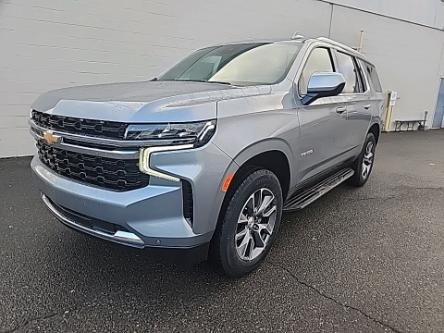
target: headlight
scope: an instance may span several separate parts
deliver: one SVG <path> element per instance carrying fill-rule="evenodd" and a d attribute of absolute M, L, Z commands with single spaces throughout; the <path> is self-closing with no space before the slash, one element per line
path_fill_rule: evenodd
<path fill-rule="evenodd" d="M 205 144 L 210 140 L 214 133 L 216 128 L 216 120 L 208 120 L 210 121 L 183 123 L 171 123 L 149 124 L 137 124 L 128 126 L 125 138 L 128 140 L 152 140 L 154 145 L 177 145 L 192 144 L 194 148 Z"/>
<path fill-rule="evenodd" d="M 129 125 L 125 136 L 127 140 L 148 140 L 152 142 L 152 147 L 140 148 L 139 161 L 139 167 L 140 171 L 149 175 L 174 181 L 181 180 L 176 177 L 154 170 L 150 166 L 150 155 L 155 152 L 188 149 L 202 146 L 209 142 L 216 129 L 216 120 L 210 120 L 210 121 L 187 123 L 146 124 L 138 125 Z"/>

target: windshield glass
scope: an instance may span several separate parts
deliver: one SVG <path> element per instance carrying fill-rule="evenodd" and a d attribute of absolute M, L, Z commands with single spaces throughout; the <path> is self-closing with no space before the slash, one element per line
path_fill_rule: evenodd
<path fill-rule="evenodd" d="M 227 83 L 237 85 L 252 85 L 273 84 L 279 82 L 285 77 L 301 46 L 300 42 L 288 41 L 286 42 L 264 43 L 252 43 L 228 45 L 221 46 L 202 49 L 195 52 L 157 79 L 162 80 L 187 81 L 212 82 Z"/>

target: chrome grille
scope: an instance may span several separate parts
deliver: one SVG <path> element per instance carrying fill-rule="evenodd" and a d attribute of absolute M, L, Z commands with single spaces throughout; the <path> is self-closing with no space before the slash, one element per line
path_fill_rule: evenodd
<path fill-rule="evenodd" d="M 38 125 L 46 129 L 50 129 L 76 134 L 106 138 L 115 139 L 124 139 L 127 123 L 78 118 L 61 116 L 57 115 L 51 115 L 33 110 L 31 116 L 32 120 Z"/>
<path fill-rule="evenodd" d="M 39 158 L 43 163 L 58 174 L 83 182 L 119 191 L 125 191 L 140 188 L 148 185 L 149 181 L 149 176 L 141 172 L 138 167 L 138 160 L 121 160 L 72 152 L 50 146 L 39 140 L 37 144 Z"/>

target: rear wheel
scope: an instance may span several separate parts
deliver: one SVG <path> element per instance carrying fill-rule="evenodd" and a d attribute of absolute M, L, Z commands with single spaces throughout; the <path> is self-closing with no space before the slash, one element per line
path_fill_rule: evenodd
<path fill-rule="evenodd" d="M 278 179 L 271 171 L 263 169 L 254 172 L 247 176 L 234 192 L 231 197 L 222 220 L 215 233 L 211 247 L 212 260 L 227 276 L 238 277 L 248 273 L 257 268 L 268 252 L 277 233 L 281 218 L 283 201 L 281 187 Z"/>
<path fill-rule="evenodd" d="M 370 175 L 373 168 L 374 162 L 376 143 L 375 137 L 373 133 L 368 133 L 361 153 L 355 162 L 354 161 L 353 167 L 355 174 L 350 178 L 349 183 L 355 186 L 363 186 L 367 181 Z"/>

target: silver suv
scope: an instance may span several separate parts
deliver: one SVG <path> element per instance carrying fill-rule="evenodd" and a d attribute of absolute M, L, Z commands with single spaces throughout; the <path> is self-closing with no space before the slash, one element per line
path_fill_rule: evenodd
<path fill-rule="evenodd" d="M 357 187 L 365 184 L 372 170 L 376 145 L 380 134 L 380 118 L 383 108 L 383 94 L 374 66 L 361 54 L 348 47 L 324 38 L 311 39 L 298 38 L 287 40 L 234 43 L 210 47 L 198 50 L 158 77 L 149 81 L 85 86 L 62 89 L 46 93 L 36 100 L 32 107 L 30 126 L 39 151 L 32 162 L 44 202 L 60 221 L 73 229 L 114 242 L 133 247 L 192 248 L 206 244 L 210 257 L 228 276 L 241 276 L 256 268 L 268 252 L 278 231 L 282 212 L 301 209 L 346 180 Z"/>

